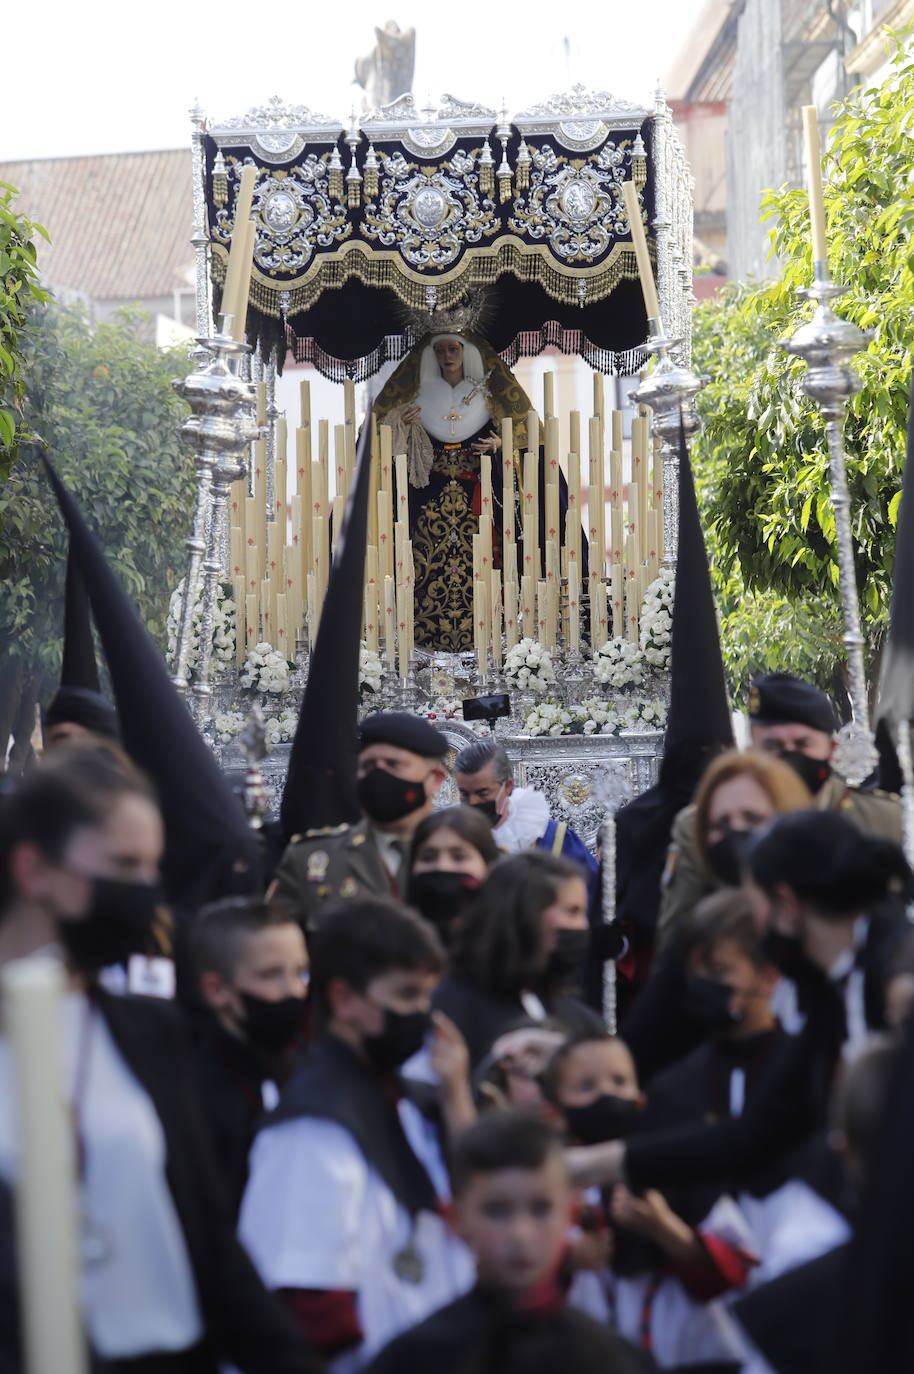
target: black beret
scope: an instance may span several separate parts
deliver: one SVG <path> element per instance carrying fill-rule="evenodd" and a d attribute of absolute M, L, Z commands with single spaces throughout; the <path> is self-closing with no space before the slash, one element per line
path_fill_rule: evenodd
<path fill-rule="evenodd" d="M 426 720 L 406 712 L 377 712 L 364 717 L 360 724 L 359 749 L 378 743 L 391 744 L 424 757 L 444 758 L 450 747 L 445 736 Z"/>
<path fill-rule="evenodd" d="M 761 724 L 800 724 L 830 734 L 836 730 L 839 724 L 833 703 L 826 694 L 811 684 L 784 671 L 755 677 L 749 687 L 748 712 L 751 722 Z"/>
<path fill-rule="evenodd" d="M 103 696 L 91 689 L 71 686 L 61 686 L 44 712 L 44 724 L 46 728 L 63 723 L 75 723 L 96 734 L 115 741 L 120 741 L 120 732 L 117 712 L 112 704 Z"/>

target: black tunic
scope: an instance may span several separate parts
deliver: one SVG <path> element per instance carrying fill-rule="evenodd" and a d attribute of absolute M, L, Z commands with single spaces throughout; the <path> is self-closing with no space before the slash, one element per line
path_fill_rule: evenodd
<path fill-rule="evenodd" d="M 497 1374 L 627 1374 L 646 1374 L 655 1369 L 653 1359 L 581 1312 L 568 1308 L 538 1312 L 513 1310 L 505 1297 L 476 1288 L 389 1343 L 368 1366 L 368 1374 Z"/>

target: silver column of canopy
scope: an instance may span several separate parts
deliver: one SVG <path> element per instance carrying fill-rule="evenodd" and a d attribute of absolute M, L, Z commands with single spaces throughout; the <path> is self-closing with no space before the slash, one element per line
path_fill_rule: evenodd
<path fill-rule="evenodd" d="M 782 349 L 805 360 L 808 370 L 801 385 L 823 412 L 830 460 L 831 503 L 835 514 L 841 598 L 845 629 L 843 640 L 847 651 L 849 692 L 854 717 L 838 734 L 841 772 L 853 786 L 862 783 L 879 761 L 869 720 L 864 653 L 854 560 L 854 552 L 843 431 L 846 402 L 863 387 L 849 360 L 867 344 L 870 335 L 851 322 L 836 316 L 829 303 L 848 289 L 832 283 L 826 262 L 815 262 L 813 286 L 799 293 L 818 302 L 812 320 L 800 326 L 790 339 L 781 341 Z"/>

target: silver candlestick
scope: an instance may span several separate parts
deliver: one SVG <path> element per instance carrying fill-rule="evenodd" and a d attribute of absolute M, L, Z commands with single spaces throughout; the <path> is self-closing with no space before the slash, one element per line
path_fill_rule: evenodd
<path fill-rule="evenodd" d="M 602 824 L 599 838 L 602 885 L 601 917 L 605 926 L 614 923 L 616 916 L 616 817 L 610 810 Z M 617 977 L 615 960 L 606 960 L 603 966 L 603 977 L 602 994 L 604 1022 L 611 1036 L 617 1034 Z"/>
<path fill-rule="evenodd" d="M 664 552 L 662 565 L 667 568 L 675 568 L 679 523 L 678 484 L 680 416 L 687 441 L 699 431 L 701 423 L 692 404 L 694 396 L 707 383 L 683 364 L 676 362 L 670 354 L 683 340 L 666 336 L 660 319 L 652 318 L 648 321 L 649 336 L 645 347 L 656 359 L 654 368 L 631 394 L 639 403 L 651 407 L 653 412 L 652 431 L 661 438 L 664 480 Z"/>
<path fill-rule="evenodd" d="M 847 650 L 849 693 L 854 717 L 838 734 L 842 773 L 852 785 L 860 785 L 878 763 L 878 755 L 869 723 L 864 654 L 854 560 L 854 552 L 843 434 L 846 401 L 860 391 L 863 383 L 850 366 L 850 359 L 866 345 L 872 335 L 836 315 L 829 304 L 848 289 L 831 282 L 826 262 L 815 262 L 813 285 L 799 293 L 818 302 L 814 316 L 779 346 L 806 362 L 808 371 L 802 383 L 804 391 L 818 404 L 824 415 L 830 462 L 831 502 L 835 515 L 841 598 L 845 627 L 843 641 Z"/>
<path fill-rule="evenodd" d="M 260 830 L 263 826 L 263 820 L 269 809 L 269 797 L 260 764 L 268 752 L 264 719 L 260 706 L 256 703 L 250 711 L 239 741 L 246 763 L 243 793 L 243 804 L 251 829 Z"/>
<path fill-rule="evenodd" d="M 202 571 L 203 599 L 194 692 L 194 715 L 201 724 L 211 691 L 209 682 L 216 589 L 222 571 L 220 537 L 231 483 L 246 475 L 248 446 L 257 429 L 252 416 L 256 389 L 237 375 L 238 360 L 249 350 L 247 345 L 232 339 L 224 323 L 221 333 L 197 340 L 209 360 L 185 378 L 173 382 L 174 389 L 188 401 L 193 413 L 181 424 L 180 433 L 194 448 L 197 471 L 197 488 L 192 532 L 186 543 L 188 558 L 178 629 L 173 683 L 182 693 L 187 691 L 193 616 Z"/>

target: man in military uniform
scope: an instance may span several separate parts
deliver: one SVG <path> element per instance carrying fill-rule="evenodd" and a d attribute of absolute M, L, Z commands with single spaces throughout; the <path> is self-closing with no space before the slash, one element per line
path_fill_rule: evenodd
<path fill-rule="evenodd" d="M 407 713 L 378 711 L 361 722 L 357 771 L 357 793 L 365 818 L 356 824 L 313 830 L 293 837 L 284 854 L 267 897 L 286 901 L 308 932 L 318 927 L 322 907 L 328 901 L 367 894 L 400 897 L 406 893 L 410 844 L 417 825 L 431 812 L 436 796 L 448 774 L 444 762 L 449 747 L 443 734 L 426 721 Z"/>
<path fill-rule="evenodd" d="M 793 767 L 807 785 L 819 810 L 840 810 L 865 833 L 901 843 L 901 815 L 898 797 L 878 790 L 863 791 L 850 785 L 831 768 L 838 719 L 833 703 L 823 691 L 791 674 L 779 672 L 755 678 L 750 688 L 748 708 L 753 749 L 775 754 Z M 663 942 L 680 920 L 713 888 L 699 861 L 694 838 L 694 804 L 680 811 L 674 821 L 662 886 L 658 931 Z"/>

